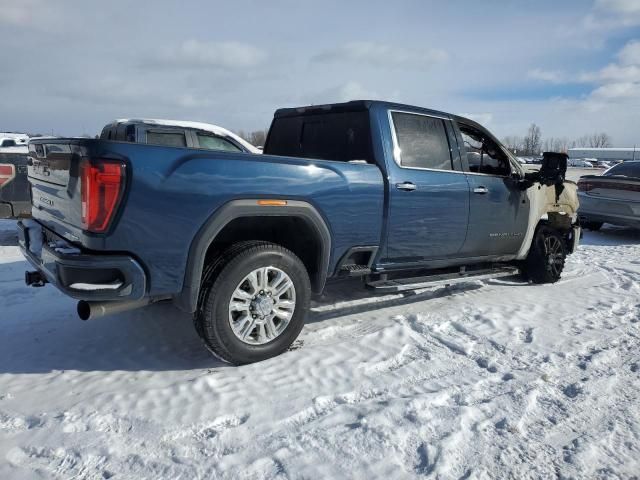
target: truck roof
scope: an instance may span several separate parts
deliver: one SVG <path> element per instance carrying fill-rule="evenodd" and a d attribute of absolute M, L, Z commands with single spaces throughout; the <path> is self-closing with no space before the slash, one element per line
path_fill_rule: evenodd
<path fill-rule="evenodd" d="M 253 145 L 232 132 L 222 127 L 212 124 L 201 122 L 175 120 L 142 118 L 134 118 L 130 119 L 117 119 L 107 125 L 114 126 L 127 123 L 153 125 L 174 127 L 187 128 L 209 132 L 219 136 L 226 136 L 231 138 L 242 145 L 249 151 L 253 153 L 261 153 L 261 151 Z"/>
<path fill-rule="evenodd" d="M 355 100 L 347 102 L 336 103 L 317 105 L 311 105 L 299 107 L 285 108 L 278 109 L 274 114 L 274 118 L 305 115 L 306 114 L 316 114 L 323 111 L 329 113 L 350 112 L 368 110 L 377 105 L 383 106 L 384 108 L 399 109 L 418 111 L 430 114 L 448 117 L 453 115 L 448 113 L 417 106 L 393 102 L 378 100 Z"/>
<path fill-rule="evenodd" d="M 355 100 L 347 102 L 277 109 L 274 114 L 274 118 L 292 117 L 317 114 L 322 112 L 329 113 L 355 112 L 369 110 L 375 106 L 380 106 L 387 109 L 406 110 L 412 112 L 455 119 L 453 120 L 470 125 L 483 131 L 487 136 L 500 143 L 495 136 L 479 123 L 466 117 L 441 111 L 426 108 L 418 106 L 379 100 Z"/>

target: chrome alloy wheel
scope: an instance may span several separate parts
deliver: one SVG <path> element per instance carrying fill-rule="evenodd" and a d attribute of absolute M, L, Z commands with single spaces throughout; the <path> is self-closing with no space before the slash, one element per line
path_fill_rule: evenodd
<path fill-rule="evenodd" d="M 238 284 L 231 297 L 229 305 L 229 320 L 233 333 L 243 342 L 253 345 L 263 345 L 275 339 L 286 329 L 294 313 L 296 302 L 296 294 L 293 282 L 285 272 L 272 266 L 258 268 L 251 272 Z"/>
<path fill-rule="evenodd" d="M 547 236 L 544 240 L 546 258 L 549 270 L 553 273 L 554 276 L 559 277 L 564 265 L 564 250 L 560 240 L 553 236 Z"/>

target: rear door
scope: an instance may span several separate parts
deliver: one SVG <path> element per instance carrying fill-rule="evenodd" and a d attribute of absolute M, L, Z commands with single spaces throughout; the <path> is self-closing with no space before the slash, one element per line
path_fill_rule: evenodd
<path fill-rule="evenodd" d="M 450 134 L 452 121 L 446 117 L 410 112 L 393 110 L 388 113 L 393 142 L 393 161 L 388 165 L 389 185 L 389 207 L 386 256 L 384 263 L 399 264 L 418 263 L 433 259 L 456 257 L 464 243 L 466 235 L 469 209 L 469 188 L 465 174 L 454 166 L 454 137 Z"/>

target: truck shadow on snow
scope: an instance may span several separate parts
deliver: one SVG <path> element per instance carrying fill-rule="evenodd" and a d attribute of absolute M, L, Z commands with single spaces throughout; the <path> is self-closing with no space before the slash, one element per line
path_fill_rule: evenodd
<path fill-rule="evenodd" d="M 208 352 L 195 332 L 190 315 L 184 314 L 170 305 L 153 305 L 143 309 L 87 322 L 78 321 L 75 311 L 75 302 L 51 287 L 35 289 L 24 286 L 21 273 L 28 267 L 26 261 L 0 263 L 0 373 L 45 373 L 55 371 L 155 371 L 211 369 L 228 367 Z M 433 289 L 390 294 L 373 292 L 364 288 L 360 281 L 352 279 L 329 284 L 324 295 L 314 298 L 307 323 L 311 324 L 338 318 L 364 314 L 383 308 L 406 305 L 453 295 L 483 287 L 479 282 L 464 283 L 451 287 L 434 287 Z M 627 229 L 605 226 L 601 232 L 585 232 L 583 244 L 606 246 L 640 244 L 640 232 Z M 14 232 L 0 231 L 0 243 Z"/>
<path fill-rule="evenodd" d="M 135 311 L 87 322 L 83 322 L 76 317 L 74 302 L 53 289 L 45 294 L 45 289 L 38 289 L 37 294 L 30 298 L 22 289 L 11 289 L 12 295 L 24 295 L 21 305 L 6 305 L 4 298 L 0 304 L 0 329 L 0 373 L 45 373 L 55 371 L 158 371 L 206 369 L 224 367 L 225 364 L 213 357 L 205 348 L 194 330 L 190 317 L 169 305 L 155 305 Z M 2 285 L 3 294 L 6 287 Z"/>
<path fill-rule="evenodd" d="M 18 284 L 15 279 L 2 286 L 0 325 L 2 329 L 0 340 L 0 373 L 47 373 L 55 371 L 141 371 L 204 370 L 229 367 L 208 352 L 194 330 L 190 315 L 184 314 L 170 305 L 154 305 L 134 311 L 86 322 L 79 321 L 75 313 L 75 303 L 52 288 L 32 289 Z M 455 287 L 388 295 L 368 291 L 357 281 L 349 280 L 328 286 L 325 295 L 315 301 L 306 323 L 315 323 L 344 316 L 361 314 L 381 308 L 404 305 L 442 297 L 471 289 L 481 288 L 481 284 L 462 284 Z M 0 279 L 4 278 L 3 269 L 10 265 L 21 268 L 23 261 L 10 264 L 0 264 Z M 350 302 L 343 307 L 342 298 Z"/>
<path fill-rule="evenodd" d="M 608 246 L 636 245 L 640 244 L 640 230 L 616 226 L 605 224 L 600 231 L 584 231 L 584 235 L 581 241 L 581 245 Z"/>

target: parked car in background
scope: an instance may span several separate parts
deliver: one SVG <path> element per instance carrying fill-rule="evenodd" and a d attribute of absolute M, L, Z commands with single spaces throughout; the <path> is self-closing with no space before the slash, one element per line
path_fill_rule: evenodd
<path fill-rule="evenodd" d="M 50 282 L 70 297 L 78 299 L 78 315 L 85 320 L 166 300 L 193 316 L 196 329 L 208 348 L 225 361 L 241 364 L 262 360 L 286 351 L 302 330 L 312 293 L 321 293 L 328 278 L 359 277 L 371 288 L 384 291 L 405 290 L 522 273 L 534 283 L 550 283 L 559 280 L 566 258 L 579 243 L 576 185 L 550 164 L 528 174 L 510 152 L 483 126 L 462 117 L 413 106 L 377 101 L 356 101 L 337 104 L 277 110 L 261 155 L 243 153 L 242 148 L 208 148 L 199 136 L 229 139 L 229 134 L 209 132 L 198 126 L 122 121 L 108 128 L 99 139 L 34 140 L 30 144 L 29 180 L 33 189 L 34 219 L 17 223 L 22 251 L 36 270 L 26 273 L 26 284 L 40 286 Z M 147 141 L 127 141 L 127 127 L 134 139 Z"/>
<path fill-rule="evenodd" d="M 600 229 L 604 222 L 623 226 L 640 227 L 640 161 L 627 161 L 616 165 L 607 170 L 601 175 L 594 175 L 582 176 L 578 182 L 578 193 L 580 201 L 579 215 L 582 224 L 586 229 L 596 230 Z"/>
<path fill-rule="evenodd" d="M 0 137 L 0 153 L 27 153 L 28 151 L 27 143 L 13 138 Z"/>
<path fill-rule="evenodd" d="M 583 159 L 569 159 L 567 163 L 568 166 L 571 167 L 588 168 L 592 168 L 595 166 L 590 161 Z"/>
<path fill-rule="evenodd" d="M 222 151 L 250 153 L 259 154 L 261 150 L 227 129 L 211 124 L 198 122 L 157 119 L 119 119 L 105 126 L 101 132 L 100 139 L 121 141 L 166 146 L 193 148 Z"/>
<path fill-rule="evenodd" d="M 597 168 L 602 168 L 607 169 L 611 167 L 612 165 L 612 163 L 608 161 L 600 160 L 596 160 L 594 164 L 594 167 Z"/>
<path fill-rule="evenodd" d="M 31 210 L 31 202 L 29 194 L 29 185 L 27 177 L 27 165 L 28 159 L 26 146 L 12 147 L 0 148 L 0 218 L 22 218 L 30 216 Z"/>

